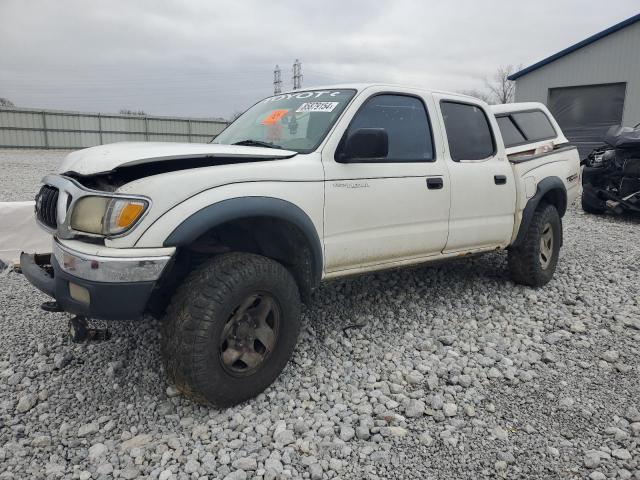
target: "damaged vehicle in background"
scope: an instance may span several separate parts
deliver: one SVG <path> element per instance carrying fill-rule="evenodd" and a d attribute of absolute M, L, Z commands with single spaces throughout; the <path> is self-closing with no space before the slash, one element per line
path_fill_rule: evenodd
<path fill-rule="evenodd" d="M 584 161 L 582 204 L 583 210 L 588 213 L 602 214 L 608 211 L 618 214 L 625 212 L 640 213 L 640 123 L 633 128 L 629 127 L 613 126 L 609 129 L 604 139 L 605 145 L 593 150 Z"/>

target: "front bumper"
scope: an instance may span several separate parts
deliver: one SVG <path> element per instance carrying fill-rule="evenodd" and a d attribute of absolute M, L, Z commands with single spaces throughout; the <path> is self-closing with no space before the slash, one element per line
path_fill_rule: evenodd
<path fill-rule="evenodd" d="M 153 249 L 154 255 L 146 255 L 145 249 L 127 250 L 101 248 L 101 253 L 108 249 L 109 255 L 96 255 L 73 249 L 54 239 L 53 252 L 50 256 L 21 254 L 21 268 L 24 275 L 35 287 L 55 299 L 59 306 L 64 310 L 71 313 L 92 318 L 110 320 L 135 319 L 142 315 L 154 288 L 172 258 L 174 249 Z"/>

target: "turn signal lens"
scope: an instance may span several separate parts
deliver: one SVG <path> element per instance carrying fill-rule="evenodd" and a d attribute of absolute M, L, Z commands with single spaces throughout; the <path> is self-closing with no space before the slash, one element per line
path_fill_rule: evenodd
<path fill-rule="evenodd" d="M 144 204 L 141 202 L 131 202 L 124 206 L 120 212 L 116 222 L 117 226 L 122 228 L 126 228 L 133 224 L 137 220 L 144 209 Z"/>
<path fill-rule="evenodd" d="M 110 203 L 107 214 L 107 222 L 105 222 L 105 233 L 109 235 L 118 234 L 123 232 L 133 226 L 139 220 L 146 208 L 148 203 L 143 200 L 131 199 L 113 199 Z"/>

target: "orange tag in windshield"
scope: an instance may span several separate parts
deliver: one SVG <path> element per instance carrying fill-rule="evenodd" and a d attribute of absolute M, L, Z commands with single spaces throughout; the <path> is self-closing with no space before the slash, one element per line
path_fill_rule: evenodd
<path fill-rule="evenodd" d="M 264 125 L 275 125 L 283 117 L 288 113 L 289 109 L 280 109 L 271 111 L 261 122 Z"/>

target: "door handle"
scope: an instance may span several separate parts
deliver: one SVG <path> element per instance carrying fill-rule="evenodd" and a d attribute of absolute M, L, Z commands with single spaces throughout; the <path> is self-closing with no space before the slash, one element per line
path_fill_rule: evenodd
<path fill-rule="evenodd" d="M 494 175 L 494 181 L 496 185 L 503 185 L 507 183 L 507 179 L 506 175 Z"/>
<path fill-rule="evenodd" d="M 438 177 L 433 177 L 435 178 L 427 178 L 426 184 L 429 189 L 433 189 L 435 190 L 444 188 L 443 187 L 443 179 Z"/>

